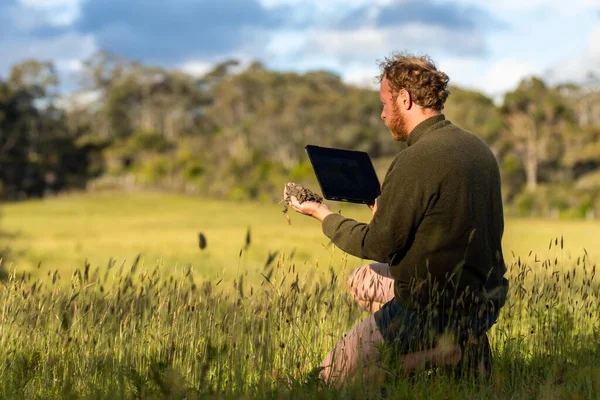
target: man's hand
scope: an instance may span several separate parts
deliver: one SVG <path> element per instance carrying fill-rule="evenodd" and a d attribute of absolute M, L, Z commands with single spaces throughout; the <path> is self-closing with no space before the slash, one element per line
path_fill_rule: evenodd
<path fill-rule="evenodd" d="M 372 215 L 374 215 L 377 210 L 377 199 L 375 199 L 375 203 L 373 205 L 369 204 L 368 205 L 368 206 L 371 210 L 372 211 Z"/>
<path fill-rule="evenodd" d="M 319 203 L 310 201 L 306 201 L 300 204 L 295 196 L 290 197 L 291 202 L 290 206 L 297 212 L 302 214 L 311 216 L 316 219 L 322 222 L 327 215 L 332 214 L 332 211 L 324 204 Z"/>

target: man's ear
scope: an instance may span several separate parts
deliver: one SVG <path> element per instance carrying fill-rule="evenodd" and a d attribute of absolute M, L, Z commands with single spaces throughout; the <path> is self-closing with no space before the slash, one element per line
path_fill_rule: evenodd
<path fill-rule="evenodd" d="M 411 109 L 413 104 L 412 99 L 410 94 L 407 90 L 403 88 L 398 93 L 397 99 L 396 99 L 398 107 L 406 110 L 410 110 Z"/>
<path fill-rule="evenodd" d="M 413 104 L 412 99 L 412 98 L 409 91 L 405 89 L 400 89 L 400 93 L 399 93 L 398 97 L 400 100 L 401 104 L 398 105 L 408 111 L 411 109 Z"/>

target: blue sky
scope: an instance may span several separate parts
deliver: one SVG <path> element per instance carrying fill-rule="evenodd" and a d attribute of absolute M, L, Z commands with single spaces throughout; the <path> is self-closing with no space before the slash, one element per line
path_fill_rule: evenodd
<path fill-rule="evenodd" d="M 346 82 L 373 86 L 373 78 L 378 72 L 377 61 L 397 50 L 430 55 L 440 68 L 449 74 L 452 83 L 482 91 L 491 96 L 497 96 L 515 87 L 521 78 L 535 73 L 552 81 L 583 80 L 590 71 L 600 74 L 600 0 L 489 0 L 185 0 L 0 0 L 0 74 L 5 76 L 12 64 L 30 57 L 54 61 L 62 76 L 67 79 L 81 67 L 81 61 L 101 48 L 145 62 L 201 74 L 216 63 L 232 57 L 247 62 L 258 59 L 272 69 L 301 71 L 324 69 L 339 73 Z"/>

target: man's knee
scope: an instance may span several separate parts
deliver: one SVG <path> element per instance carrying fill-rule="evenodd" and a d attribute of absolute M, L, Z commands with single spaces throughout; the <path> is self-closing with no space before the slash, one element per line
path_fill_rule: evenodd
<path fill-rule="evenodd" d="M 365 279 L 367 273 L 370 267 L 368 264 L 357 268 L 351 273 L 347 281 L 347 286 L 351 293 L 356 297 L 358 293 L 358 289 Z"/>
<path fill-rule="evenodd" d="M 381 361 L 381 356 L 379 347 L 384 341 L 383 337 L 380 332 L 374 317 L 371 315 L 354 326 L 336 345 L 327 355 L 321 364 L 322 369 L 320 372 L 321 377 L 330 383 L 342 383 L 348 380 L 352 381 L 356 378 L 355 374 L 361 372 L 363 367 L 374 365 Z"/>

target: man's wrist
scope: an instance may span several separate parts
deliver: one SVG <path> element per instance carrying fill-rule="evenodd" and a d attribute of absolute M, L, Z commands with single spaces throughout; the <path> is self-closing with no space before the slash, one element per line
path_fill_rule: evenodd
<path fill-rule="evenodd" d="M 312 216 L 322 222 L 327 216 L 333 213 L 333 212 L 326 207 L 324 206 L 320 206 Z"/>

